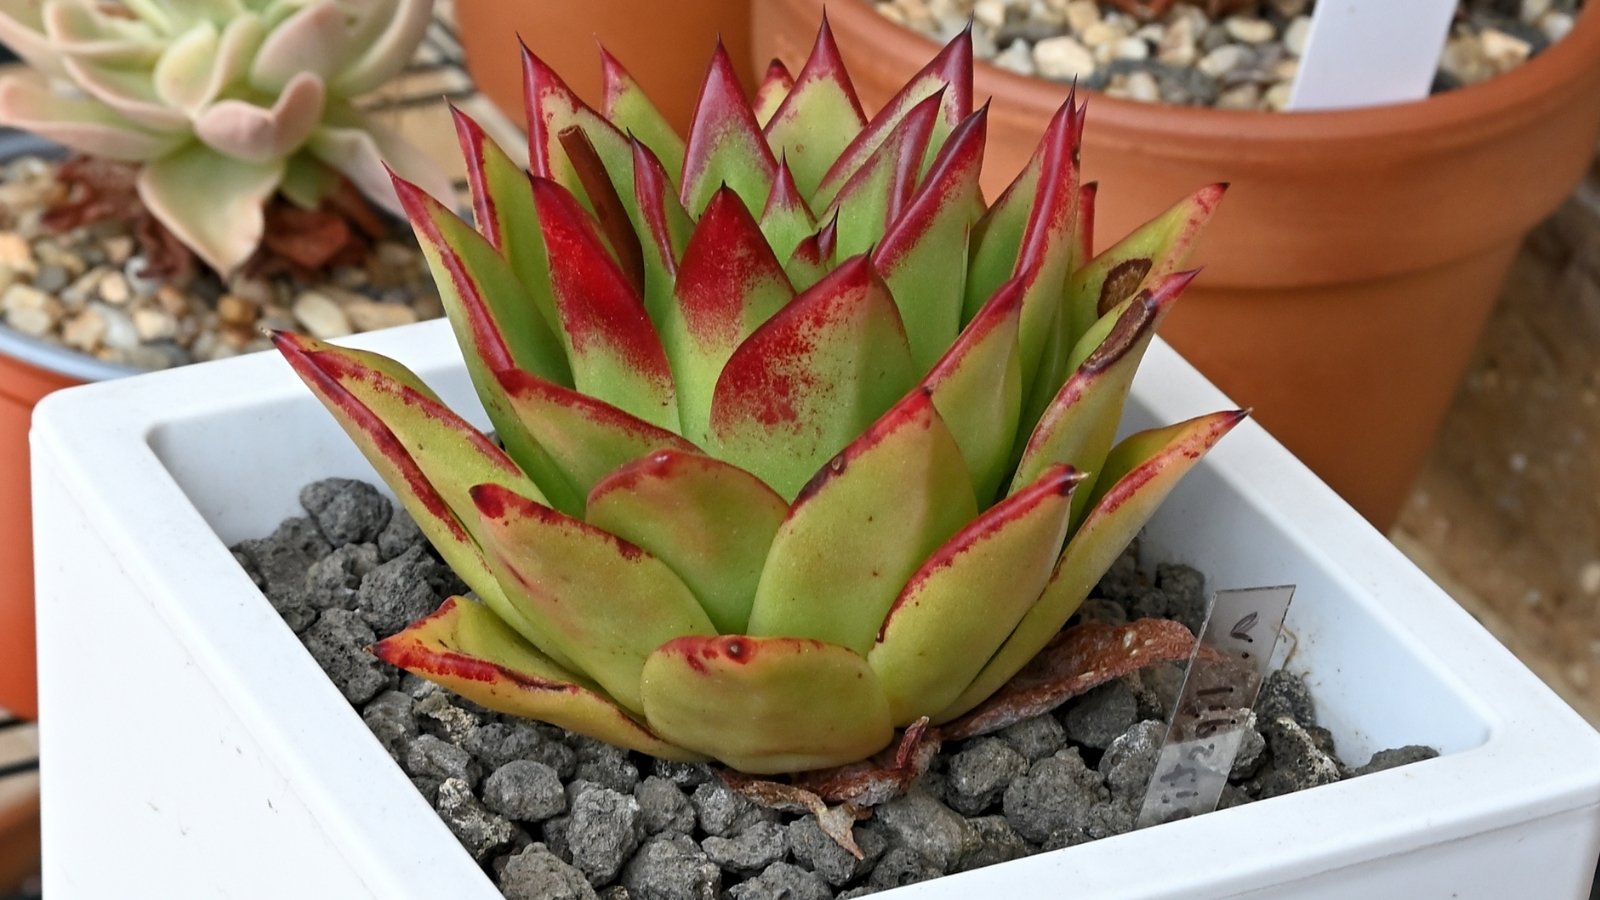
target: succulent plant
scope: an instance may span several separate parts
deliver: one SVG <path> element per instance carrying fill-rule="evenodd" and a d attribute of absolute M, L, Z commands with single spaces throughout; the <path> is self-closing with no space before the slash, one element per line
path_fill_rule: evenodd
<path fill-rule="evenodd" d="M 870 121 L 863 113 L 826 24 L 798 77 L 775 64 L 749 104 L 723 50 L 715 52 L 686 142 L 677 137 L 622 67 L 607 56 L 605 114 L 587 107 L 537 57 L 524 53 L 533 173 L 523 173 L 468 117 L 456 116 L 475 198 L 476 229 L 402 179 L 395 184 L 437 277 L 472 379 L 499 440 L 484 436 L 395 360 L 283 333 L 275 340 L 473 592 L 375 646 L 378 656 L 483 704 L 671 760 L 714 758 L 747 773 L 798 772 L 854 762 L 885 748 L 897 727 L 952 720 L 979 706 L 1052 639 L 1177 480 L 1244 413 L 1227 411 L 1114 440 L 1130 381 L 1159 320 L 1193 276 L 1177 270 L 1222 188 L 1204 189 L 1097 257 L 1089 254 L 1094 188 L 1077 183 L 1083 109 L 1067 101 L 1026 169 L 992 205 L 978 190 L 987 111 L 971 109 L 971 43 L 959 36 Z"/>
<path fill-rule="evenodd" d="M 263 238 L 265 204 L 279 193 L 297 205 L 314 210 L 343 177 L 380 205 L 400 212 L 383 167 L 384 160 L 441 197 L 450 197 L 450 184 L 421 154 L 358 111 L 350 99 L 378 87 L 406 65 L 430 21 L 432 0 L 0 0 L 0 38 L 40 74 L 75 86 L 75 95 L 60 95 L 29 77 L 0 78 L 0 123 L 34 132 L 94 157 L 139 163 L 138 196 L 153 215 L 209 266 L 227 275 L 250 257 Z"/>

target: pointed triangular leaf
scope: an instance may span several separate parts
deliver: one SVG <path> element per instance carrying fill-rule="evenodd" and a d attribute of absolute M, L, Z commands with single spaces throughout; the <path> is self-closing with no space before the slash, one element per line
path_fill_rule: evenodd
<path fill-rule="evenodd" d="M 487 558 L 507 595 L 547 637 L 548 644 L 560 650 L 628 710 L 641 712 L 639 678 L 644 659 L 662 643 L 682 635 L 710 635 L 716 632 L 690 591 L 665 564 L 629 543 L 581 521 L 566 516 L 517 493 L 495 485 L 481 485 L 472 491 L 485 537 Z"/>
<path fill-rule="evenodd" d="M 867 123 L 825 14 L 810 54 L 782 103 L 763 128 L 773 151 L 787 159 L 803 196 L 811 196 L 820 185 L 826 172 Z"/>
<path fill-rule="evenodd" d="M 776 160 L 742 92 L 733 63 L 719 40 L 696 104 L 687 145 L 681 189 L 685 208 L 695 217 L 701 212 L 719 186 L 726 185 L 736 191 L 750 211 L 763 208 L 776 172 Z"/>
<path fill-rule="evenodd" d="M 720 633 L 733 634 L 745 632 L 755 590 L 774 535 L 787 514 L 787 504 L 755 476 L 712 457 L 664 449 L 622 466 L 595 485 L 589 496 L 586 521 L 641 547 L 667 564 L 693 592 Z"/>
<path fill-rule="evenodd" d="M 889 698 L 892 720 L 898 727 L 940 712 L 960 695 L 1037 599 L 1052 572 L 1067 533 L 1071 493 L 1080 476 L 1068 466 L 1048 468 L 1036 482 L 992 507 L 965 527 L 924 562 L 897 597 L 867 658 Z"/>
<path fill-rule="evenodd" d="M 789 259 L 801 241 L 817 230 L 816 218 L 796 186 L 786 160 L 780 160 L 776 179 L 760 218 L 761 229 L 777 258 L 782 260 Z"/>
<path fill-rule="evenodd" d="M 672 302 L 677 269 L 693 227 L 662 164 L 648 147 L 636 141 L 632 144 L 634 155 L 635 218 L 632 226 L 639 237 L 645 268 L 644 303 L 651 320 L 659 326 Z"/>
<path fill-rule="evenodd" d="M 714 194 L 698 222 L 682 258 L 675 287 L 675 302 L 665 307 L 660 336 L 673 368 L 683 434 L 703 442 L 709 425 L 713 395 L 722 369 L 739 345 L 795 296 L 789 281 L 758 226 L 737 194 L 725 187 Z"/>
<path fill-rule="evenodd" d="M 575 388 L 656 426 L 675 431 L 678 426 L 672 379 L 667 359 L 641 300 L 601 242 L 585 213 L 571 194 L 552 181 L 535 177 L 531 183 L 548 257 L 561 263 L 551 267 L 553 295 L 567 345 Z"/>
<path fill-rule="evenodd" d="M 684 142 L 641 87 L 616 58 L 602 47 L 602 80 L 604 88 L 603 108 L 605 117 L 619 130 L 647 146 L 671 173 L 681 173 L 685 154 Z"/>
<path fill-rule="evenodd" d="M 912 392 L 822 469 L 795 501 L 773 544 L 757 590 L 749 626 L 751 634 L 815 638 L 841 644 L 863 654 L 871 648 L 886 613 L 909 577 L 932 552 L 976 515 L 977 506 L 959 449 L 924 389 Z"/>
<path fill-rule="evenodd" d="M 896 217 L 873 254 L 874 263 L 892 292 L 904 322 L 915 363 L 920 371 L 931 367 L 953 340 L 962 325 L 963 286 L 966 280 L 967 244 L 972 209 L 981 201 L 979 181 L 985 145 L 987 106 L 963 122 L 952 135 L 904 213 Z"/>
<path fill-rule="evenodd" d="M 381 660 L 436 683 L 481 706 L 504 714 L 546 722 L 594 739 L 659 758 L 687 762 L 700 762 L 705 756 L 666 743 L 626 713 L 593 682 L 560 666 L 525 640 L 486 607 L 460 597 L 451 597 L 434 613 L 373 646 L 372 653 Z"/>
<path fill-rule="evenodd" d="M 643 693 L 647 720 L 653 729 L 675 743 L 710 755 L 740 771 L 753 774 L 777 774 L 831 767 L 865 759 L 888 745 L 894 739 L 885 698 L 864 658 L 845 648 L 819 641 L 741 636 L 685 637 L 667 643 L 650 656 L 645 665 Z"/>
<path fill-rule="evenodd" d="M 1034 657 L 1060 630 L 1114 560 L 1142 528 L 1175 485 L 1217 441 L 1245 417 L 1243 410 L 1209 414 L 1168 427 L 1134 434 L 1113 449 L 1101 472 L 1088 516 L 1069 541 L 1042 596 L 1003 645 L 956 702 L 934 718 L 938 722 L 949 721 L 969 711 L 1001 687 Z"/>
<path fill-rule="evenodd" d="M 778 109 L 794 84 L 794 78 L 781 60 L 775 58 L 770 61 L 756 92 L 751 107 L 759 125 L 764 128 Z"/>
<path fill-rule="evenodd" d="M 1174 300 L 1193 279 L 1195 272 L 1170 276 L 1153 291 L 1145 291 L 1131 301 L 1121 313 L 1111 317 L 1115 321 L 1106 336 L 1095 344 L 1060 390 L 1028 440 L 1011 486 L 1013 491 L 1035 479 L 1048 465 L 1067 463 L 1096 479 L 1111 446 L 1133 378 L 1159 323 Z M 1090 489 L 1074 500 L 1074 522 L 1087 510 Z M 1098 335 L 1092 329 L 1085 340 Z"/>
<path fill-rule="evenodd" d="M 936 93 L 912 108 L 874 153 L 838 193 L 833 208 L 838 217 L 838 252 L 846 257 L 869 251 L 882 239 L 890 223 L 895 221 L 909 202 L 917 183 L 923 157 L 940 110 L 941 95 Z"/>
<path fill-rule="evenodd" d="M 513 369 L 498 374 L 511 409 L 543 450 L 562 481 L 563 488 L 580 499 L 573 507 L 573 515 L 583 514 L 583 500 L 595 484 L 618 466 L 658 449 L 672 449 L 687 452 L 696 451 L 695 446 L 678 435 L 645 422 L 595 398 Z M 541 486 L 549 479 L 535 475 Z"/>
<path fill-rule="evenodd" d="M 900 319 L 886 288 L 863 257 L 849 261 L 787 305 L 751 335 L 728 360 L 714 390 L 707 446 L 716 455 L 756 474 L 786 498 L 794 497 L 817 469 L 886 410 L 916 382 Z"/>
<path fill-rule="evenodd" d="M 818 231 L 803 238 L 790 255 L 785 265 L 785 271 L 796 291 L 805 291 L 821 281 L 834 267 L 837 227 L 837 217 L 835 213 Z"/>
<path fill-rule="evenodd" d="M 972 42 L 969 28 L 954 37 L 928 65 L 914 75 L 861 131 L 830 168 L 812 199 L 813 208 L 829 207 L 840 190 L 866 162 L 913 107 L 931 95 L 943 91 L 943 101 L 921 169 L 925 168 L 947 137 L 973 110 L 972 73 Z"/>
<path fill-rule="evenodd" d="M 1021 370 L 1015 344 L 1023 292 L 1015 280 L 1002 287 L 981 314 L 972 321 L 924 380 L 934 403 L 960 446 L 980 505 L 987 506 L 996 495 L 1010 466 L 1022 399 Z"/>
<path fill-rule="evenodd" d="M 578 97 L 553 70 L 523 45 L 522 52 L 525 108 L 529 131 L 529 158 L 532 175 L 554 180 L 573 193 L 588 210 L 594 207 L 560 141 L 560 133 L 570 127 L 580 128 L 593 146 L 608 173 L 617 193 L 627 201 L 632 199 L 631 178 L 632 152 L 626 136 Z"/>

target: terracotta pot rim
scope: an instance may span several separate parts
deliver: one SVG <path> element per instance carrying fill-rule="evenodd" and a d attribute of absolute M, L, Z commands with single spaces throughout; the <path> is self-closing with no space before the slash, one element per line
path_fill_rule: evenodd
<path fill-rule="evenodd" d="M 1135 130 L 1149 136 L 1190 143 L 1219 141 L 1236 149 L 1243 142 L 1314 142 L 1368 141 L 1410 134 L 1452 133 L 1478 122 L 1470 130 L 1473 135 L 1517 128 L 1521 122 L 1539 115 L 1545 104 L 1566 99 L 1560 96 L 1571 83 L 1600 71 L 1600 1 L 1585 5 L 1569 34 L 1517 69 L 1474 85 L 1409 102 L 1356 109 L 1294 112 L 1234 110 L 1154 104 L 1114 98 L 1097 91 L 1086 91 L 1097 133 L 1104 139 L 1109 128 Z M 868 42 L 888 56 L 915 55 L 919 65 L 935 53 L 939 46 L 925 35 L 885 19 L 870 8 L 868 0 L 847 0 L 828 5 L 826 12 L 837 31 L 882 30 L 885 37 Z M 1007 71 L 980 60 L 976 63 L 982 80 L 1022 104 L 1052 110 L 1059 106 L 1065 85 Z"/>

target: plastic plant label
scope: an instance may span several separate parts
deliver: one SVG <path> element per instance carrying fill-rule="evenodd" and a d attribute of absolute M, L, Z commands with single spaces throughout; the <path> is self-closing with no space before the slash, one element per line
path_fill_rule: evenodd
<path fill-rule="evenodd" d="M 1214 596 L 1190 660 L 1137 822 L 1141 828 L 1215 810 L 1245 733 L 1245 727 L 1265 677 L 1294 591 L 1294 585 L 1218 591 Z"/>
<path fill-rule="evenodd" d="M 1312 14 L 1312 24 L 1288 106 L 1293 111 L 1344 109 L 1420 100 L 1429 95 L 1451 21 L 1457 8 L 1457 0 L 1332 0 L 1318 4 Z"/>

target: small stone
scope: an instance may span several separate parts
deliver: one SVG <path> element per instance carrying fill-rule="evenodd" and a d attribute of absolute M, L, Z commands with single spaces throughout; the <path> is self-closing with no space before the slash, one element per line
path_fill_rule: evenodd
<path fill-rule="evenodd" d="M 62 305 L 56 298 L 28 284 L 14 283 L 0 295 L 0 309 L 4 310 L 6 321 L 13 329 L 34 337 L 41 337 L 52 331 L 63 314 Z"/>
<path fill-rule="evenodd" d="M 998 736 L 1031 763 L 1053 755 L 1066 745 L 1066 737 L 1063 727 L 1052 715 L 1041 715 L 1015 723 L 999 732 Z"/>
<path fill-rule="evenodd" d="M 481 718 L 479 713 L 470 701 L 435 686 L 435 690 L 417 698 L 414 710 L 418 718 L 419 725 L 424 732 L 435 736 L 470 753 L 464 746 L 469 737 L 480 727 Z"/>
<path fill-rule="evenodd" d="M 363 721 L 388 752 L 398 762 L 403 761 L 407 745 L 419 734 L 413 708 L 414 700 L 404 693 L 392 690 L 383 692 L 366 704 L 362 711 Z"/>
<path fill-rule="evenodd" d="M 125 275 L 118 271 L 113 270 L 105 273 L 97 282 L 96 292 L 103 301 L 115 305 L 122 305 L 128 303 L 132 296 L 132 292 Z"/>
<path fill-rule="evenodd" d="M 1101 21 L 1101 15 L 1099 4 L 1093 0 L 1072 0 L 1065 5 L 1064 15 L 1069 28 L 1074 32 L 1080 34 Z"/>
<path fill-rule="evenodd" d="M 731 839 L 709 835 L 702 843 L 705 853 L 717 866 L 737 874 L 748 875 L 756 873 L 785 858 L 788 854 L 785 829 L 776 822 L 757 822 Z"/>
<path fill-rule="evenodd" d="M 364 575 L 377 566 L 377 550 L 372 544 L 343 545 L 313 564 L 307 572 L 303 592 L 306 602 L 315 609 L 321 610 L 331 608 L 354 609 L 357 604 L 357 590 Z"/>
<path fill-rule="evenodd" d="M 1268 109 L 1281 112 L 1287 109 L 1292 95 L 1292 81 L 1287 80 L 1274 85 L 1265 92 L 1263 102 Z"/>
<path fill-rule="evenodd" d="M 1138 802 L 1146 792 L 1166 730 L 1165 723 L 1147 720 L 1135 724 L 1125 733 L 1112 742 L 1100 759 L 1098 770 L 1103 776 L 1112 798 L 1126 802 Z"/>
<path fill-rule="evenodd" d="M 371 542 L 376 540 L 388 522 L 393 508 L 389 500 L 370 484 L 358 480 L 339 478 L 330 478 L 314 482 L 301 489 L 299 496 L 300 502 L 330 542 L 336 545 Z"/>
<path fill-rule="evenodd" d="M 1125 625 L 1129 621 L 1126 609 L 1121 605 L 1112 601 L 1098 598 L 1091 598 L 1084 601 L 1080 606 L 1076 616 L 1080 622 L 1095 622 L 1116 625 Z"/>
<path fill-rule="evenodd" d="M 639 781 L 639 771 L 630 759 L 627 751 L 607 743 L 583 737 L 576 737 L 572 743 L 578 754 L 577 778 L 605 786 L 621 793 L 632 794 Z"/>
<path fill-rule="evenodd" d="M 1016 40 L 1005 47 L 991 62 L 998 67 L 1018 74 L 1030 76 L 1034 74 L 1035 68 L 1032 50 L 1026 41 Z"/>
<path fill-rule="evenodd" d="M 1189 19 L 1181 18 L 1170 23 L 1157 46 L 1157 57 L 1160 61 L 1174 66 L 1185 67 L 1192 65 L 1199 57 L 1199 51 L 1197 45 L 1197 33 Z"/>
<path fill-rule="evenodd" d="M 140 342 L 139 332 L 131 317 L 121 309 L 107 305 L 98 303 L 90 305 L 89 309 L 97 311 L 105 322 L 106 326 L 103 342 L 107 347 L 127 350 L 138 346 Z"/>
<path fill-rule="evenodd" d="M 1091 807 L 1108 799 L 1108 791 L 1099 774 L 1086 766 L 1075 748 L 1070 748 L 1033 764 L 1026 775 L 1015 780 L 1005 792 L 1003 802 L 1005 817 L 1012 827 L 1026 839 L 1038 842 L 1065 828 L 1084 833 L 1088 826 Z"/>
<path fill-rule="evenodd" d="M 514 761 L 530 758 L 535 749 L 545 740 L 531 723 L 515 719 L 502 722 L 492 722 L 479 725 L 471 730 L 462 742 L 462 746 L 482 762 L 487 769 L 496 770 Z"/>
<path fill-rule="evenodd" d="M 1303 56 L 1309 38 L 1312 19 L 1308 16 L 1299 16 L 1292 21 L 1285 30 L 1283 41 L 1286 51 L 1292 56 L 1297 58 Z"/>
<path fill-rule="evenodd" d="M 314 562 L 331 552 L 332 548 L 310 519 L 299 517 L 287 518 L 268 538 L 245 540 L 235 548 L 251 562 L 265 584 L 264 591 L 273 600 L 292 598 L 298 599 L 308 570 Z"/>
<path fill-rule="evenodd" d="M 729 837 L 760 821 L 776 820 L 776 815 L 773 811 L 756 805 L 750 800 L 735 792 L 717 778 L 696 787 L 690 798 L 702 831 L 713 836 Z"/>
<path fill-rule="evenodd" d="M 852 831 L 855 841 L 864 858 L 857 859 L 824 832 L 813 815 L 807 815 L 789 824 L 786 830 L 787 844 L 796 861 L 820 875 L 828 884 L 838 887 L 854 880 L 871 869 L 888 848 L 888 840 L 883 831 L 875 824 L 857 824 Z"/>
<path fill-rule="evenodd" d="M 946 874 L 913 850 L 903 847 L 895 847 L 886 852 L 874 868 L 867 883 L 876 890 L 886 890 L 929 880 Z"/>
<path fill-rule="evenodd" d="M 187 315 L 191 309 L 190 299 L 185 293 L 171 284 L 164 283 L 157 286 L 154 295 L 156 301 L 160 308 L 175 317 Z"/>
<path fill-rule="evenodd" d="M 1495 67 L 1486 54 L 1481 44 L 1474 36 L 1458 34 L 1449 38 L 1441 55 L 1440 70 L 1462 84 L 1475 84 L 1495 75 Z"/>
<path fill-rule="evenodd" d="M 626 888 L 629 900 L 715 900 L 721 894 L 722 878 L 717 865 L 689 837 L 679 834 L 657 836 L 645 843 L 627 864 L 621 876 L 622 886 Z"/>
<path fill-rule="evenodd" d="M 1439 757 L 1439 751 L 1431 747 L 1416 745 L 1409 745 L 1403 747 L 1379 751 L 1373 755 L 1367 764 L 1356 769 L 1350 773 L 1352 777 L 1371 774 L 1404 765 Z"/>
<path fill-rule="evenodd" d="M 102 244 L 107 260 L 110 264 L 120 266 L 125 264 L 133 254 L 135 247 L 135 241 L 131 236 L 117 235 L 105 239 Z M 124 276 L 122 284 L 126 288 L 127 284 Z M 111 300 L 111 298 L 101 294 L 106 300 Z"/>
<path fill-rule="evenodd" d="M 991 31 L 996 30 L 1005 24 L 1006 14 L 1006 7 L 1005 0 L 976 0 L 972 7 L 972 15 L 975 23 Z"/>
<path fill-rule="evenodd" d="M 1038 42 L 1032 50 L 1034 67 L 1040 76 L 1061 81 L 1069 81 L 1075 78 L 1086 78 L 1095 71 L 1095 60 L 1089 50 L 1076 40 L 1066 35 Z"/>
<path fill-rule="evenodd" d="M 354 613 L 339 609 L 331 609 L 322 613 L 302 636 L 307 650 L 350 703 L 358 705 L 397 685 L 398 679 L 395 670 L 387 667 L 365 649 L 377 640 L 371 628 Z"/>
<path fill-rule="evenodd" d="M 686 763 L 656 758 L 650 760 L 652 774 L 666 779 L 682 788 L 692 788 L 710 781 L 713 777 L 710 767 L 702 763 Z"/>
<path fill-rule="evenodd" d="M 87 353 L 92 353 L 100 346 L 106 331 L 106 325 L 102 316 L 92 308 L 82 312 L 65 320 L 61 327 L 61 339 L 66 346 Z"/>
<path fill-rule="evenodd" d="M 1244 43 L 1255 45 L 1263 44 L 1274 39 L 1276 32 L 1272 24 L 1265 20 L 1253 17 L 1235 16 L 1225 20 L 1223 24 L 1228 34 L 1235 39 Z"/>
<path fill-rule="evenodd" d="M 818 875 L 794 865 L 780 862 L 771 866 L 759 875 L 730 889 L 727 895 L 730 900 L 831 900 L 833 893 L 823 879 Z"/>
<path fill-rule="evenodd" d="M 316 338 L 324 340 L 345 336 L 352 333 L 352 326 L 345 313 L 336 302 L 322 293 L 308 290 L 297 297 L 292 307 L 292 311 L 297 320 Z"/>
<path fill-rule="evenodd" d="M 1265 680 L 1254 705 L 1255 712 L 1262 721 L 1269 721 L 1280 716 L 1287 716 L 1304 726 L 1316 725 L 1315 706 L 1308 687 L 1302 678 L 1280 668 L 1270 673 Z"/>
<path fill-rule="evenodd" d="M 37 263 L 32 247 L 26 238 L 14 231 L 0 231 L 0 266 L 8 269 L 13 272 L 31 276 L 37 272 Z"/>
<path fill-rule="evenodd" d="M 1264 719 L 1262 730 L 1267 740 L 1272 759 L 1269 768 L 1255 780 L 1253 793 L 1260 800 L 1338 781 L 1341 774 L 1337 761 L 1319 746 L 1315 738 L 1299 723 L 1289 716 L 1279 716 L 1274 719 Z"/>
<path fill-rule="evenodd" d="M 1539 23 L 1539 28 L 1546 38 L 1552 43 L 1562 40 L 1570 33 L 1574 25 L 1574 16 L 1564 12 L 1551 12 L 1542 18 Z"/>
<path fill-rule="evenodd" d="M 383 303 L 362 299 L 349 302 L 344 307 L 344 312 L 355 329 L 362 332 L 379 330 L 413 323 L 419 320 L 416 312 L 408 306 L 390 303 Z"/>
<path fill-rule="evenodd" d="M 568 787 L 570 813 L 552 821 L 565 836 L 574 864 L 594 886 L 604 885 L 613 881 L 640 843 L 639 808 L 635 798 L 589 782 L 577 781 Z"/>
<path fill-rule="evenodd" d="M 1135 693 L 1126 680 L 1118 679 L 1093 689 L 1071 702 L 1060 717 L 1068 740 L 1090 748 L 1104 750 L 1137 721 L 1138 705 Z"/>
<path fill-rule="evenodd" d="M 419 777 L 442 779 L 456 779 L 467 785 L 469 789 L 477 784 L 482 776 L 481 766 L 464 749 L 430 734 L 422 734 L 415 739 L 406 750 L 403 766 L 408 774 Z"/>
<path fill-rule="evenodd" d="M 148 342 L 170 339 L 177 335 L 177 322 L 172 316 L 158 309 L 141 308 L 133 311 L 132 316 L 134 327 L 141 341 Z"/>
<path fill-rule="evenodd" d="M 500 875 L 499 887 L 506 900 L 597 900 L 597 894 L 580 871 L 561 860 L 542 844 L 533 843 L 508 859 Z"/>
<path fill-rule="evenodd" d="M 1581 592 L 1590 595 L 1600 594 L 1600 560 L 1592 560 L 1585 563 L 1580 569 L 1577 580 Z"/>
<path fill-rule="evenodd" d="M 562 814 L 566 809 L 566 796 L 560 779 L 555 770 L 545 764 L 529 760 L 515 760 L 496 769 L 484 782 L 483 797 L 485 804 L 492 810 L 513 820 L 536 822 Z"/>
<path fill-rule="evenodd" d="M 442 600 L 440 588 L 448 573 L 422 546 L 414 546 L 399 557 L 379 565 L 366 574 L 361 581 L 356 601 L 363 617 L 373 629 L 387 636 L 435 610 Z"/>
<path fill-rule="evenodd" d="M 1124 38 L 1128 36 L 1125 30 L 1117 27 L 1108 21 L 1102 20 L 1079 33 L 1078 38 L 1082 45 L 1092 50 L 1097 50 L 1103 47 L 1113 47 Z"/>
<path fill-rule="evenodd" d="M 260 314 L 260 307 L 252 301 L 233 293 L 225 293 L 217 301 L 218 318 L 224 323 L 241 327 L 248 327 L 255 324 Z"/>
<path fill-rule="evenodd" d="M 426 544 L 426 538 L 409 513 L 403 508 L 395 507 L 388 522 L 378 536 L 377 544 L 381 558 L 386 561 L 398 557 L 413 547 Z"/>
<path fill-rule="evenodd" d="M 1208 599 L 1204 575 L 1194 568 L 1186 565 L 1162 563 L 1157 566 L 1155 582 L 1167 597 L 1167 614 L 1197 635 L 1202 630 L 1208 606 Z"/>
<path fill-rule="evenodd" d="M 46 264 L 41 266 L 31 281 L 34 287 L 51 294 L 58 294 L 66 288 L 73 277 L 65 267 L 54 264 Z"/>
<path fill-rule="evenodd" d="M 513 842 L 518 830 L 507 820 L 488 811 L 473 795 L 470 786 L 460 779 L 448 778 L 441 783 L 435 805 L 441 818 L 473 858 L 480 862 Z"/>
<path fill-rule="evenodd" d="M 1117 59 L 1130 60 L 1142 60 L 1148 58 L 1150 54 L 1149 46 L 1142 38 L 1130 37 L 1117 41 L 1114 47 L 1114 55 Z"/>
<path fill-rule="evenodd" d="M 1266 740 L 1257 727 L 1257 716 L 1252 711 L 1247 718 L 1229 776 L 1231 780 L 1242 780 L 1251 776 L 1257 771 L 1265 758 Z"/>
<path fill-rule="evenodd" d="M 1246 83 L 1226 90 L 1220 93 L 1215 102 L 1216 108 L 1221 109 L 1251 110 L 1256 108 L 1260 105 L 1262 98 L 1262 91 L 1258 84 Z"/>
<path fill-rule="evenodd" d="M 1028 771 L 1028 760 L 1001 739 L 989 737 L 972 740 L 965 749 L 949 757 L 946 764 L 946 800 L 956 811 L 968 816 L 979 815 L 997 800 L 1014 779 Z"/>
<path fill-rule="evenodd" d="M 1128 95 L 1131 99 L 1141 102 L 1153 103 L 1161 101 L 1160 86 L 1155 76 L 1146 71 L 1137 71 L 1129 74 L 1126 85 Z"/>
<path fill-rule="evenodd" d="M 1024 857 L 1031 852 L 1029 846 L 1002 816 L 988 816 L 969 820 L 969 824 L 977 838 L 977 844 L 958 864 L 956 871 L 968 871 Z"/>
<path fill-rule="evenodd" d="M 1196 67 L 1201 73 L 1213 77 L 1217 77 L 1234 70 L 1243 68 L 1249 64 L 1251 57 L 1248 48 L 1233 44 L 1227 44 L 1211 51 L 1198 61 Z"/>
<path fill-rule="evenodd" d="M 949 872 L 960 859 L 977 846 L 978 838 L 964 819 L 920 787 L 914 787 L 910 792 L 876 808 L 874 817 L 885 829 L 892 846 L 908 847 L 927 859 L 942 872 Z"/>
<path fill-rule="evenodd" d="M 667 831 L 690 835 L 696 825 L 695 811 L 687 796 L 677 784 L 661 776 L 653 775 L 642 779 L 633 791 L 640 808 L 640 823 L 648 835 Z"/>
<path fill-rule="evenodd" d="M 1478 36 L 1485 56 L 1498 72 L 1503 73 L 1515 68 L 1527 61 L 1533 50 L 1532 43 L 1498 29 L 1490 28 L 1483 30 Z"/>

